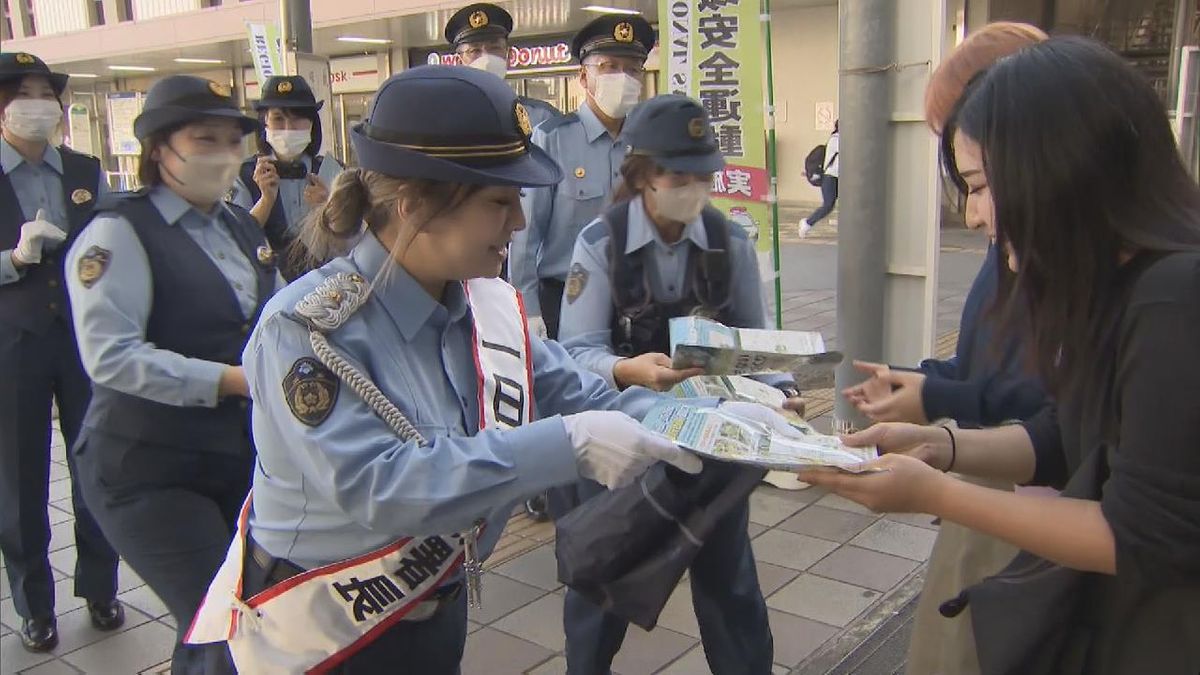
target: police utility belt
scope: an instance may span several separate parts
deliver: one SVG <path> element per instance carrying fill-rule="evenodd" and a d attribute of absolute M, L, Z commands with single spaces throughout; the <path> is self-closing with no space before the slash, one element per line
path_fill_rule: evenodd
<path fill-rule="evenodd" d="M 248 550 L 257 564 L 292 564 L 271 557 L 248 537 L 247 527 L 253 494 L 242 507 L 237 533 L 183 641 L 192 645 L 226 641 L 238 671 L 258 675 L 329 672 L 400 621 L 426 620 L 457 593 L 456 586 L 444 586 L 463 566 L 471 599 L 478 602 L 480 566 L 473 545 L 483 521 L 466 533 L 402 538 L 370 553 L 309 570 L 285 570 L 278 582 L 249 598 L 242 593 L 243 566 Z M 475 279 L 464 283 L 474 320 L 474 356 L 479 380 L 480 428 L 514 428 L 532 419 L 532 365 L 524 309 L 516 290 L 497 279 Z M 367 301 L 370 289 L 364 277 L 342 272 L 327 279 L 296 306 L 296 312 L 308 325 L 315 355 L 350 387 L 402 438 L 426 442 L 396 407 L 366 377 L 338 355 L 326 337 Z"/>

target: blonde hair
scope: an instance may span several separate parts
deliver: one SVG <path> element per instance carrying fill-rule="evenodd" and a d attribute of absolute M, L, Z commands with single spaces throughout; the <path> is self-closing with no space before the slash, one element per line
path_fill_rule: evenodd
<path fill-rule="evenodd" d="M 1017 52 L 1026 47 L 1048 39 L 1048 35 L 1038 27 L 1029 24 L 1010 22 L 994 22 L 986 25 L 966 37 L 935 70 L 925 91 L 925 116 L 927 123 L 934 133 L 940 135 L 964 91 L 973 78 L 999 60 Z"/>

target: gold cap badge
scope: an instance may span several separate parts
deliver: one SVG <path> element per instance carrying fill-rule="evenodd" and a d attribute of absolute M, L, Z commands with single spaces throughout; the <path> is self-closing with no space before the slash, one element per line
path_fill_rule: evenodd
<path fill-rule="evenodd" d="M 617 24 L 614 28 L 613 36 L 616 41 L 624 43 L 629 43 L 634 41 L 634 30 L 632 24 L 626 22 L 622 22 Z"/>
<path fill-rule="evenodd" d="M 476 29 L 484 27 L 489 24 L 489 19 L 486 13 L 482 9 L 474 12 L 469 16 L 468 21 L 471 28 Z"/>
<path fill-rule="evenodd" d="M 514 114 L 517 125 L 523 135 L 527 137 L 531 134 L 533 129 L 530 117 L 525 107 L 520 102 L 516 102 L 514 108 Z"/>
<path fill-rule="evenodd" d="M 210 80 L 208 83 L 209 90 L 215 95 L 220 97 L 227 98 L 231 96 L 231 91 L 229 87 Z"/>
<path fill-rule="evenodd" d="M 72 202 L 77 205 L 83 205 L 93 200 L 93 193 L 86 189 L 82 189 L 77 189 L 72 192 L 71 197 Z"/>
<path fill-rule="evenodd" d="M 688 121 L 688 132 L 690 137 L 694 139 L 702 139 L 705 135 L 705 121 L 703 117 L 697 117 Z"/>
<path fill-rule="evenodd" d="M 586 173 L 585 169 L 581 166 L 574 169 L 574 174 L 576 178 L 581 179 L 585 177 Z"/>
<path fill-rule="evenodd" d="M 278 93 L 283 94 L 287 94 L 293 90 L 293 86 L 291 82 L 285 80 L 278 83 L 276 89 Z"/>
<path fill-rule="evenodd" d="M 35 63 L 35 59 L 32 55 L 25 53 L 18 53 L 15 57 L 16 62 L 20 64 L 27 65 Z"/>

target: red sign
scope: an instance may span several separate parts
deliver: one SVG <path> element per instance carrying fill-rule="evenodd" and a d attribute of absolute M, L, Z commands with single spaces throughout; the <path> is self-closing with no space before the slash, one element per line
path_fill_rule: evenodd
<path fill-rule="evenodd" d="M 731 165 L 727 164 L 724 169 L 714 174 L 712 194 L 715 198 L 735 199 L 744 201 L 767 202 L 769 198 L 769 175 L 765 168 Z"/>

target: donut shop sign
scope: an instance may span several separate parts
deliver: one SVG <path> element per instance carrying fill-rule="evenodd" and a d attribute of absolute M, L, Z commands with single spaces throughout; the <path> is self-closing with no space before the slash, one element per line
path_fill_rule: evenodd
<path fill-rule="evenodd" d="M 568 68 L 578 63 L 570 53 L 569 35 L 558 38 L 544 38 L 529 40 L 514 40 L 510 42 L 509 59 L 509 70 L 515 72 L 547 69 Z M 415 48 L 409 50 L 409 63 L 413 66 L 424 64 L 459 65 L 462 59 L 447 46 L 441 49 Z"/>

